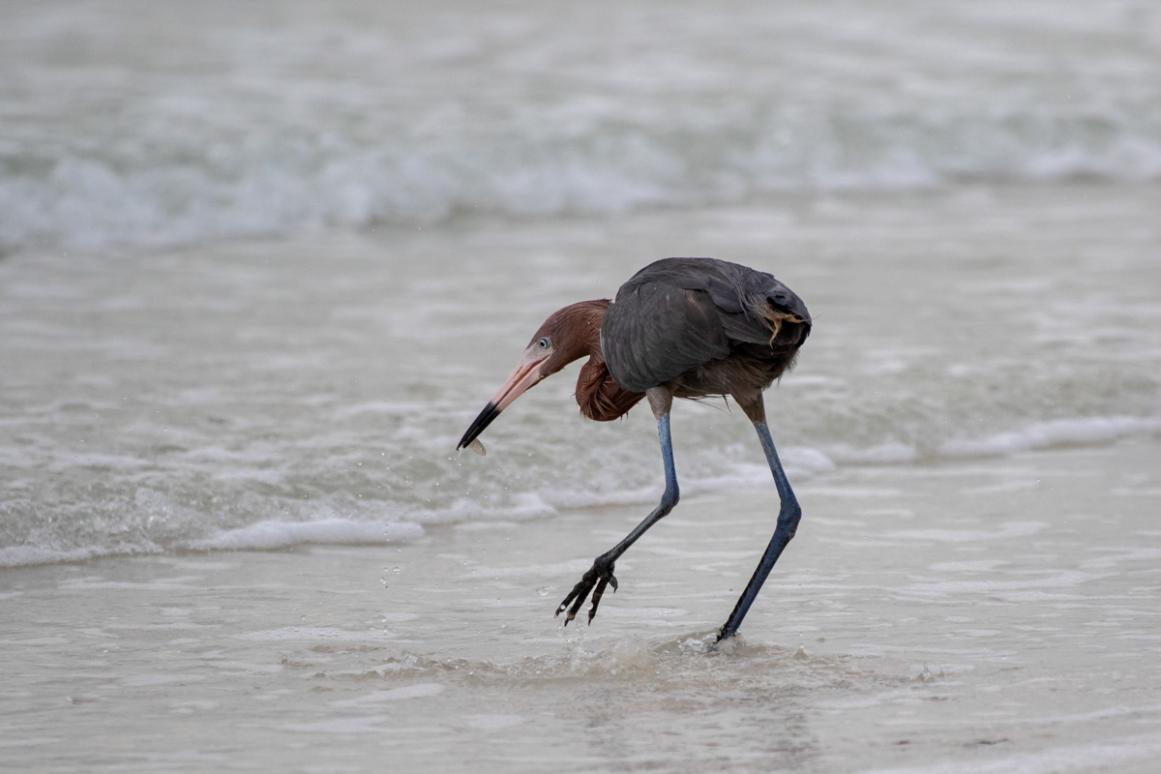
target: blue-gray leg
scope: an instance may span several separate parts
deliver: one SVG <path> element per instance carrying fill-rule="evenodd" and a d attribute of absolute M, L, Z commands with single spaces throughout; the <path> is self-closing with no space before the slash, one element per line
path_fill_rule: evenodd
<path fill-rule="evenodd" d="M 762 586 L 785 547 L 794 536 L 801 517 L 801 509 L 783 469 L 768 427 L 763 420 L 754 423 L 778 491 L 781 503 L 776 529 L 754 573 L 739 599 L 734 609 L 718 634 L 719 641 L 735 634 Z"/>
<path fill-rule="evenodd" d="M 611 585 L 615 592 L 618 585 L 613 573 L 615 561 L 643 534 L 658 521 L 670 512 L 679 500 L 679 489 L 675 471 L 670 433 L 669 414 L 665 412 L 658 420 L 658 429 L 666 481 L 665 490 L 657 507 L 620 542 L 595 560 L 592 568 L 585 573 L 569 594 L 556 609 L 556 616 L 569 607 L 565 625 L 574 619 L 592 590 L 592 600 L 587 620 L 591 623 L 607 586 Z"/>

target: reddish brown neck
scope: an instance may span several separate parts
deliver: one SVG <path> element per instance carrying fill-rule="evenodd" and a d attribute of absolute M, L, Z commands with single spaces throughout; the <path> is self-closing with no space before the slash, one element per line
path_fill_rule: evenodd
<path fill-rule="evenodd" d="M 578 375 L 575 397 L 583 415 L 595 421 L 609 421 L 624 416 L 645 394 L 627 391 L 617 383 L 608 370 L 600 346 L 600 327 L 609 302 L 605 300 L 598 306 L 590 306 L 587 314 L 592 315 L 586 328 L 585 348 L 589 358 Z"/>
<path fill-rule="evenodd" d="M 588 360 L 582 367 L 578 376 L 575 397 L 583 415 L 597 421 L 608 421 L 622 416 L 643 397 L 642 393 L 629 392 L 616 383 L 607 368 L 600 347 L 600 330 L 609 302 L 606 298 L 572 304 L 559 310 L 549 317 L 534 336 L 533 342 L 542 336 L 548 336 L 554 344 L 554 351 L 542 369 L 545 375 L 554 373 L 577 359 L 588 356 Z"/>

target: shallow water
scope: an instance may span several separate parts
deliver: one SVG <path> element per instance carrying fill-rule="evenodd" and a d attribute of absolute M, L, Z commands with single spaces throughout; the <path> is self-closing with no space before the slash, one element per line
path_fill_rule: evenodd
<path fill-rule="evenodd" d="M 4 760 L 14 769 L 152 771 L 286 769 L 299 771 L 426 770 L 544 771 L 638 770 L 971 771 L 1151 771 L 1161 750 L 1161 670 L 1152 655 L 1161 645 L 1155 590 L 1161 579 L 1161 536 L 1155 523 L 1161 453 L 1155 443 L 1125 442 L 1108 448 L 1030 453 L 1009 460 L 841 470 L 800 486 L 807 519 L 748 618 L 741 638 L 716 650 L 708 645 L 747 576 L 775 516 L 772 493 L 690 498 L 617 564 L 622 588 L 607 597 L 592 627 L 559 628 L 550 611 L 599 547 L 617 538 L 641 515 L 633 508 L 602 509 L 531 522 L 439 527 L 418 541 L 386 548 L 318 547 L 293 552 L 192 554 L 12 569 L 5 572 L 5 691 L 0 700 Z"/>
<path fill-rule="evenodd" d="M 738 4 L 728 13 L 692 5 L 613 5 L 587 16 L 552 6 L 410 11 L 401 5 L 354 2 L 315 4 L 8 3 L 0 30 L 0 250 L 0 481 L 0 566 L 121 553 L 414 539 L 429 524 L 550 516 L 574 507 L 652 501 L 656 484 L 655 434 L 647 415 L 600 427 L 577 419 L 568 372 L 543 385 L 487 432 L 488 460 L 460 459 L 449 450 L 547 313 L 577 299 L 609 296 L 640 266 L 663 255 L 715 255 L 772 271 L 806 299 L 818 324 L 797 370 L 771 393 L 775 434 L 796 480 L 854 463 L 905 464 L 1111 440 L 1161 429 L 1160 292 L 1161 180 L 1161 16 L 1151 3 L 1120 2 L 1076 9 L 1056 3 L 891 4 Z M 747 427 L 712 401 L 683 405 L 673 420 L 679 471 L 687 494 L 766 482 Z"/>
<path fill-rule="evenodd" d="M 588 16 L 554 5 L 409 9 L 393 3 L 65 3 L 6 2 L 0 38 L 0 769 L 79 771 L 625 770 L 1152 771 L 1161 755 L 1158 590 L 1161 420 L 1161 12 L 1150 2 L 817 3 L 610 5 Z M 605 426 L 582 421 L 571 396 L 577 366 L 537 387 L 486 431 L 487 457 L 455 454 L 453 446 L 545 316 L 571 301 L 609 296 L 643 264 L 666 255 L 717 255 L 773 272 L 808 301 L 816 326 L 795 371 L 767 393 L 772 428 L 807 513 L 801 529 L 743 627 L 743 640 L 708 648 L 768 538 L 776 504 L 756 439 L 740 413 L 717 401 L 678 402 L 672 420 L 682 505 L 618 562 L 621 591 L 607 596 L 595 626 L 559 629 L 549 614 L 595 555 L 620 539 L 656 501 L 661 479 L 654 425 L 646 410 Z"/>
<path fill-rule="evenodd" d="M 773 428 L 795 481 L 849 465 L 917 463 L 1107 441 L 1161 430 L 1160 262 L 1161 195 L 1155 187 L 1050 189 L 978 190 L 920 197 L 785 199 L 739 208 L 657 213 L 602 221 L 555 220 L 521 225 L 481 221 L 432 232 L 389 230 L 373 235 L 93 257 L 28 253 L 0 263 L 0 360 L 13 364 L 0 384 L 0 466 L 7 492 L 0 506 L 0 561 L 4 564 L 194 547 L 271 547 L 317 541 L 363 543 L 413 539 L 432 524 L 542 518 L 574 507 L 654 501 L 660 469 L 652 418 L 639 408 L 624 423 L 596 424 L 582 420 L 571 397 L 576 365 L 522 397 L 484 436 L 488 457 L 454 454 L 456 440 L 507 373 L 543 317 L 577 299 L 607 296 L 638 266 L 660 253 L 715 253 L 772 270 L 807 300 L 817 323 L 797 368 L 768 394 Z M 672 419 L 678 470 L 686 494 L 764 485 L 769 477 L 749 426 L 720 402 L 680 403 Z"/>

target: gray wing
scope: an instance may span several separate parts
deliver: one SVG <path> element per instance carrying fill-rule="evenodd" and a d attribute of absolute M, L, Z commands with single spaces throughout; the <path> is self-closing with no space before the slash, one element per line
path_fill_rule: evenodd
<path fill-rule="evenodd" d="M 705 258 L 667 258 L 648 265 L 623 285 L 606 313 L 601 332 L 602 351 L 613 377 L 627 390 L 642 391 L 668 381 L 707 362 L 727 357 L 735 343 L 768 343 L 772 330 L 764 314 L 772 302 L 801 314 L 809 319 L 801 300 L 769 274 L 728 262 Z"/>
<path fill-rule="evenodd" d="M 626 389 L 641 392 L 672 379 L 705 362 L 726 357 L 729 353 L 729 341 L 717 317 L 711 299 L 702 291 L 690 290 L 664 282 L 647 282 L 628 289 L 624 286 L 606 312 L 601 331 L 602 352 L 613 378 Z"/>

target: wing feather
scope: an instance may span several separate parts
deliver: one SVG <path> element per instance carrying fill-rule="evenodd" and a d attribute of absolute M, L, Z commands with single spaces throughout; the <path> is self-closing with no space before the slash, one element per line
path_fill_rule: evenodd
<path fill-rule="evenodd" d="M 625 293 L 620 293 L 606 313 L 601 332 L 602 351 L 612 376 L 626 389 L 640 392 L 669 380 L 707 361 L 725 357 L 729 352 L 728 340 L 718 320 L 709 296 L 702 291 L 688 290 L 660 281 L 640 285 Z"/>
<path fill-rule="evenodd" d="M 782 303 L 788 298 L 800 305 L 801 301 L 771 275 L 733 263 L 707 258 L 667 258 L 646 266 L 621 287 L 605 315 L 601 333 L 602 351 L 612 376 L 626 389 L 640 392 L 666 382 L 707 362 L 727 357 L 735 343 L 767 344 L 771 338 L 770 303 L 776 298 Z"/>

